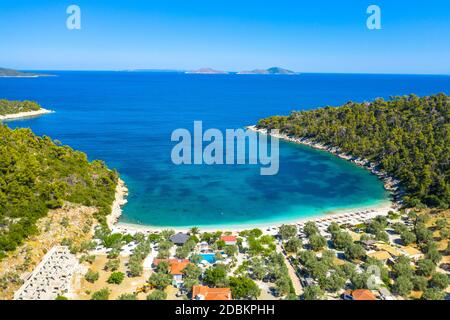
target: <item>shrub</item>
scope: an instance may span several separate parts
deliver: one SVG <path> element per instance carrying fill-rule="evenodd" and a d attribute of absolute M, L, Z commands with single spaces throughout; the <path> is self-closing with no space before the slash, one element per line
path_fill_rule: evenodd
<path fill-rule="evenodd" d="M 120 272 L 113 272 L 110 276 L 107 281 L 110 284 L 116 284 L 118 285 L 122 283 L 124 279 L 124 273 Z"/>

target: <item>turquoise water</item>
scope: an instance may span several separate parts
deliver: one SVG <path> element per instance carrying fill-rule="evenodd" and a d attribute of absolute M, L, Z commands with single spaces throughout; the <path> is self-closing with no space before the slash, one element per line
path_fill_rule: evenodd
<path fill-rule="evenodd" d="M 173 130 L 179 128 L 192 128 L 194 120 L 202 120 L 204 128 L 238 128 L 254 123 L 261 118 L 276 114 L 287 114 L 293 109 L 307 109 L 328 105 L 339 105 L 351 100 L 360 101 L 414 92 L 419 95 L 450 91 L 450 77 L 440 76 L 337 75 L 311 74 L 296 76 L 189 75 L 172 73 L 86 72 L 51 72 L 59 77 L 27 79 L 0 78 L 0 97 L 11 99 L 32 99 L 57 112 L 37 118 L 10 122 L 10 127 L 31 127 L 37 134 L 46 135 L 87 153 L 90 159 L 104 159 L 109 166 L 118 170 L 130 189 L 130 195 L 121 220 L 125 222 L 159 226 L 200 226 L 274 222 L 320 215 L 327 211 L 379 204 L 387 200 L 387 194 L 376 177 L 350 163 L 323 152 L 286 142 L 280 144 L 280 174 L 273 176 L 260 176 L 258 166 L 174 166 L 169 158 L 174 143 L 169 140 Z"/>
<path fill-rule="evenodd" d="M 214 253 L 208 253 L 206 254 L 200 254 L 200 255 L 202 259 L 202 260 L 206 260 L 208 263 L 212 264 L 216 262 L 215 255 Z"/>

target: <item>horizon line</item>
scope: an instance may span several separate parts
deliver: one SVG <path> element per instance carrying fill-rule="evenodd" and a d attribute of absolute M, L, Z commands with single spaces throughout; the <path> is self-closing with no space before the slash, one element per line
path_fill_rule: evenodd
<path fill-rule="evenodd" d="M 49 72 L 55 71 L 57 72 L 61 71 L 74 72 L 140 72 L 156 73 L 158 72 L 171 73 L 183 73 L 193 71 L 192 69 L 188 69 L 152 68 L 126 69 L 128 68 L 120 69 L 21 69 L 15 68 L 14 70 L 28 72 L 44 71 Z M 418 73 L 414 72 L 408 73 L 382 72 L 355 72 L 311 71 L 306 72 L 296 71 L 292 71 L 296 74 L 286 74 L 291 76 L 295 75 L 310 74 L 337 74 L 360 75 L 420 75 L 427 76 L 425 75 L 434 76 L 450 76 L 450 73 Z M 222 70 L 211 68 L 215 70 L 227 72 L 230 74 L 241 72 L 242 71 L 232 71 Z M 251 76 L 258 75 L 264 75 L 266 76 L 271 74 L 238 74 L 241 75 L 247 75 Z M 225 74 L 217 74 L 211 73 L 210 75 L 227 75 Z M 273 74 L 278 76 L 283 74 Z M 198 74 L 201 75 L 208 75 L 208 72 L 207 74 Z"/>

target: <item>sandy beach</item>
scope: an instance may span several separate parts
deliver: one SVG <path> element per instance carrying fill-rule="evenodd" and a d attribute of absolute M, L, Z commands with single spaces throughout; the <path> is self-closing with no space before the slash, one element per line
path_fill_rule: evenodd
<path fill-rule="evenodd" d="M 214 225 L 198 226 L 201 232 L 208 232 L 223 231 L 238 232 L 255 228 L 259 228 L 266 234 L 271 234 L 279 227 L 284 224 L 289 224 L 296 225 L 303 224 L 309 221 L 319 222 L 325 219 L 338 222 L 345 223 L 346 220 L 352 220 L 350 216 L 354 216 L 355 222 L 360 222 L 366 219 L 370 219 L 380 215 L 384 216 L 388 215 L 389 211 L 396 211 L 396 210 L 392 202 L 386 202 L 378 205 L 354 208 L 344 209 L 334 211 L 326 212 L 322 215 L 309 217 L 292 219 L 292 220 L 275 221 L 263 223 L 244 223 L 237 225 Z M 147 233 L 158 232 L 169 229 L 179 232 L 190 232 L 191 226 L 187 227 L 142 225 L 130 223 L 118 222 L 110 229 L 114 232 L 135 234 L 137 232 Z M 357 218 L 358 214 L 365 219 Z"/>
<path fill-rule="evenodd" d="M 17 114 L 0 115 L 0 121 L 8 120 L 12 120 L 26 118 L 39 116 L 45 114 L 53 113 L 54 111 L 49 110 L 42 108 L 40 110 L 25 112 L 15 113 Z"/>

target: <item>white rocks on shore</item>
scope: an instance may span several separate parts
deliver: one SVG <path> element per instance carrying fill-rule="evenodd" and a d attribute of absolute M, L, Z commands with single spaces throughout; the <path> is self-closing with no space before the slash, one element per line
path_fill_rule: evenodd
<path fill-rule="evenodd" d="M 112 229 L 114 226 L 118 221 L 122 213 L 122 207 L 127 203 L 128 189 L 125 184 L 123 180 L 119 179 L 116 188 L 115 199 L 113 203 L 111 213 L 107 218 L 107 223 L 109 228 Z"/>

